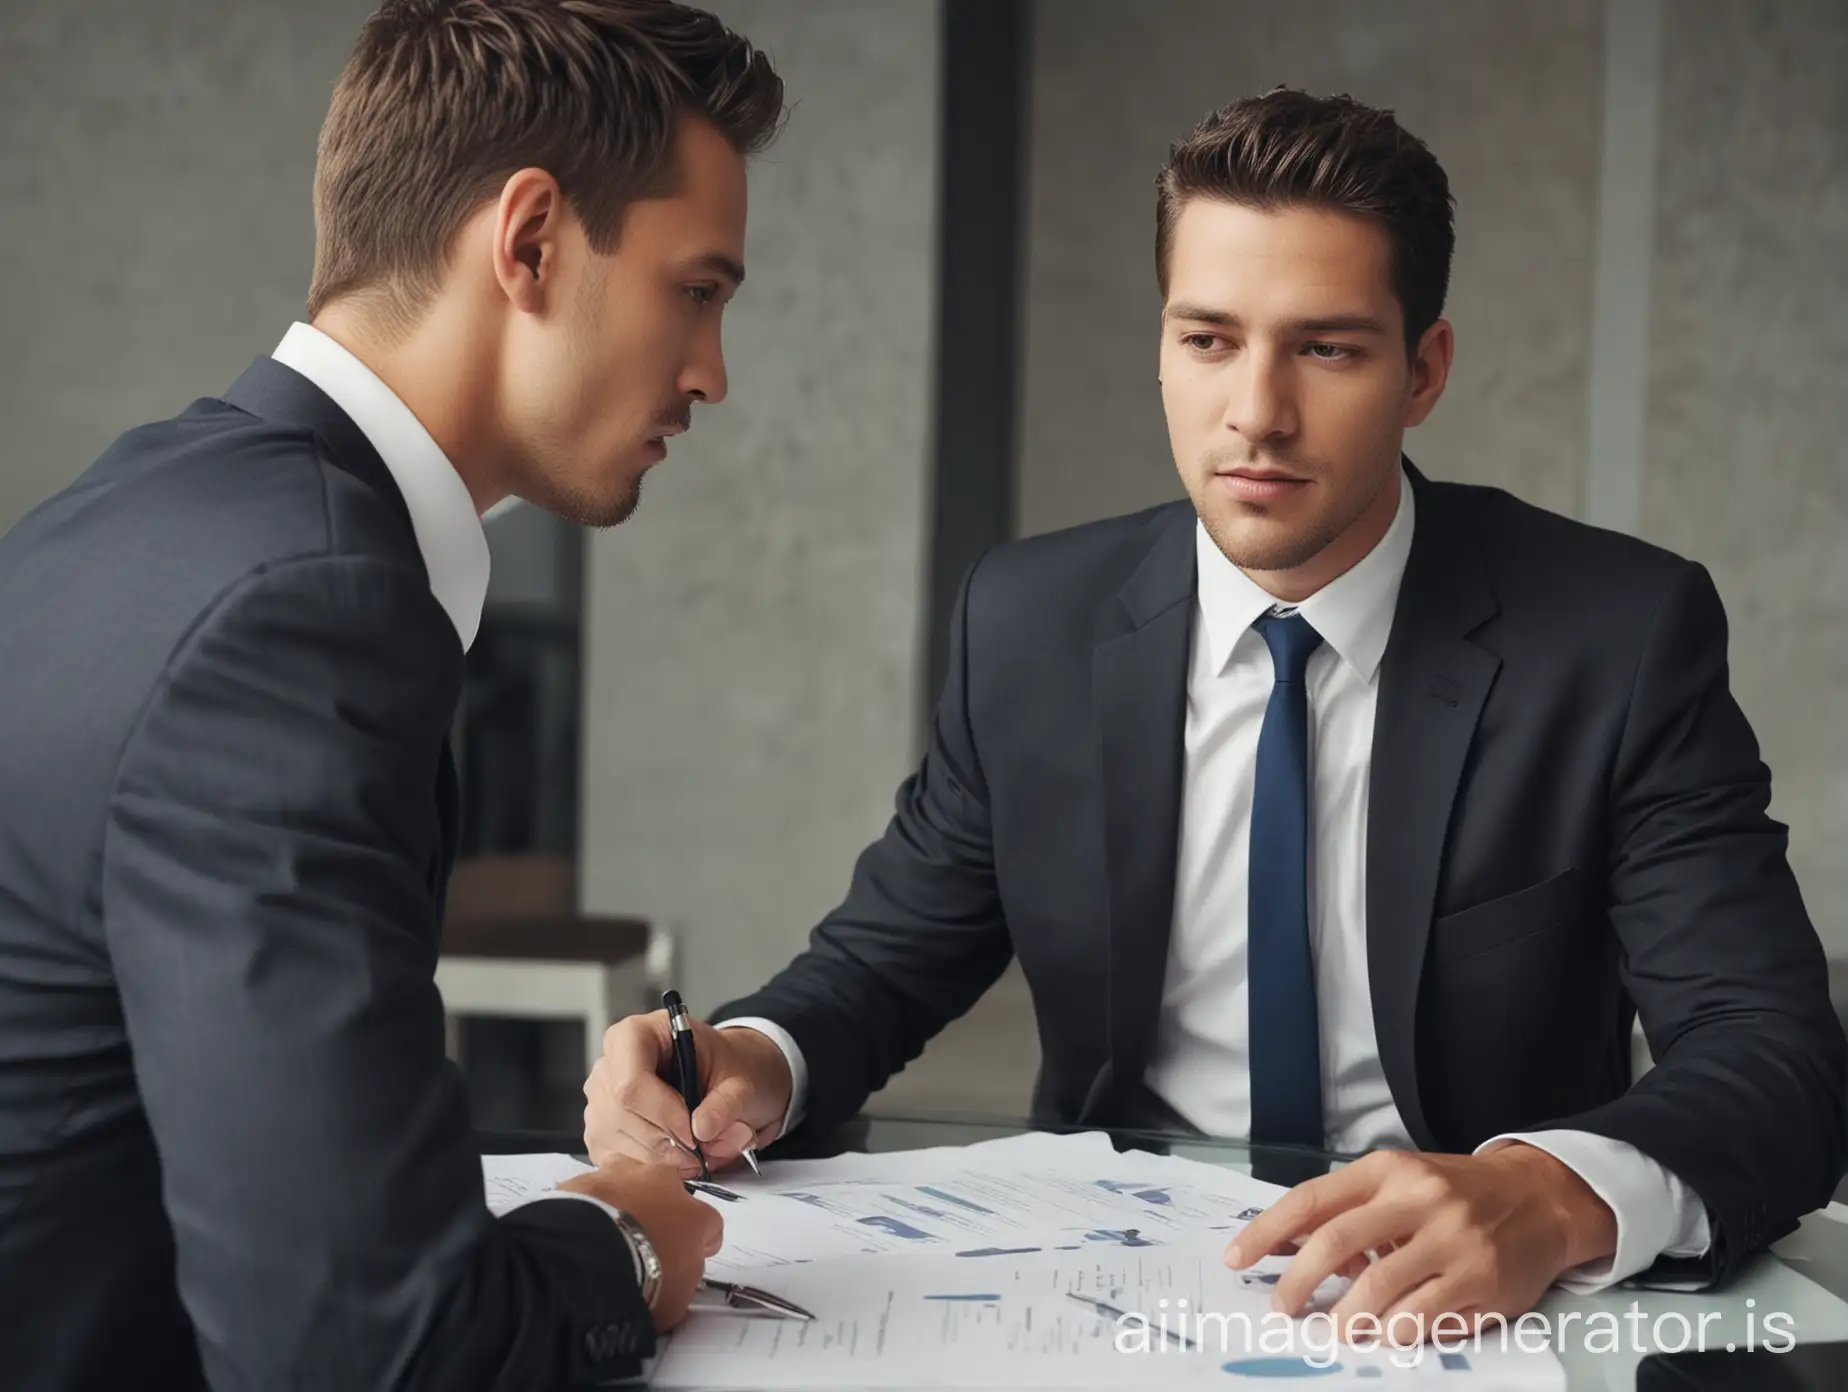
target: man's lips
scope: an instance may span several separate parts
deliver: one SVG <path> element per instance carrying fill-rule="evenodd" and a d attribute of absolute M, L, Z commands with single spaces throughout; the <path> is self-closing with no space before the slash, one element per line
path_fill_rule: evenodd
<path fill-rule="evenodd" d="M 649 438 L 645 443 L 645 449 L 658 459 L 665 457 L 667 450 L 666 439 L 685 433 L 685 427 L 676 427 L 664 431 L 660 434 Z"/>
<path fill-rule="evenodd" d="M 1244 469 L 1216 470 L 1215 477 L 1225 489 L 1239 499 L 1256 502 L 1273 501 L 1288 497 L 1308 486 L 1309 480 L 1275 471 Z"/>

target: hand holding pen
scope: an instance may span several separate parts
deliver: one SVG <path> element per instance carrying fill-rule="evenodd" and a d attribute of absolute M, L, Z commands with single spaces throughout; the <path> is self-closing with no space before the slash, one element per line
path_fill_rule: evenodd
<path fill-rule="evenodd" d="M 768 1145 L 778 1135 L 789 1106 L 791 1082 L 787 1061 L 773 1040 L 751 1028 L 716 1029 L 679 1008 L 686 1043 L 678 1045 L 669 1009 L 617 1021 L 605 1034 L 603 1051 L 586 1083 L 585 1146 L 594 1164 L 619 1156 L 673 1163 L 686 1180 L 715 1173 L 739 1161 L 746 1151 Z M 692 1054 L 695 1084 L 691 1107 L 682 1083 L 677 1052 Z"/>
<path fill-rule="evenodd" d="M 677 991 L 669 990 L 663 995 L 663 1006 L 667 1012 L 678 1086 L 687 1109 L 690 1127 L 694 1137 L 694 1152 L 700 1166 L 700 1179 L 711 1179 L 705 1155 L 700 1150 L 699 1110 L 704 1099 L 704 1089 L 699 1068 L 696 1044 L 691 1020 Z M 751 1145 L 745 1145 L 740 1153 L 756 1173 L 759 1167 Z"/>

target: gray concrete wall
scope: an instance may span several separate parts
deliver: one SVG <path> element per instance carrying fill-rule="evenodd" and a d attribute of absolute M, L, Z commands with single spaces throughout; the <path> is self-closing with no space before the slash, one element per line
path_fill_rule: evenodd
<path fill-rule="evenodd" d="M 1708 565 L 1730 612 L 1733 687 L 1756 729 L 1774 777 L 1773 813 L 1792 827 L 1792 857 L 1812 915 L 1833 955 L 1848 956 L 1848 387 L 1848 10 L 1834 0 L 1782 0 L 1773 6 L 1677 0 L 1661 39 L 1661 133 L 1651 295 L 1647 428 L 1640 533 Z"/>
<path fill-rule="evenodd" d="M 284 0 L 101 0 L 76 6 L 57 0 L 17 0 L 0 11 L 0 242 L 16 251 L 0 281 L 0 417 L 9 424 L 0 457 L 0 531 L 79 473 L 121 431 L 227 387 L 252 357 L 268 351 L 301 312 L 313 262 L 312 185 L 315 141 L 336 78 L 373 0 L 319 0 L 311 6 Z M 559 605 L 556 521 L 522 508 L 489 525 L 496 566 L 490 598 Z"/>
<path fill-rule="evenodd" d="M 938 20 L 935 0 L 723 1 L 716 12 L 768 49 L 786 78 L 795 112 L 783 140 L 753 169 L 748 284 L 725 320 L 731 400 L 696 412 L 693 430 L 650 475 L 635 519 L 591 542 L 586 621 L 584 889 L 589 908 L 658 916 L 682 935 L 685 989 L 696 1011 L 756 985 L 800 947 L 810 926 L 841 896 L 854 855 L 880 830 L 913 756 L 923 600 L 934 283 Z"/>
<path fill-rule="evenodd" d="M 226 388 L 251 358 L 269 351 L 301 309 L 313 265 L 311 186 L 315 139 L 329 96 L 370 0 L 84 0 L 10 0 L 0 8 L 0 242 L 9 252 L 0 280 L 0 530 L 76 476 L 122 431 Z"/>

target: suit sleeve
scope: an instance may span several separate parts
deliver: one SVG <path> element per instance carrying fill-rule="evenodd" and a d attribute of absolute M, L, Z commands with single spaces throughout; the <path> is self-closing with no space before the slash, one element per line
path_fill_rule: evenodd
<path fill-rule="evenodd" d="M 178 1285 L 214 1389 L 525 1389 L 630 1374 L 653 1343 L 626 1242 L 596 1206 L 553 1200 L 492 1219 L 459 1079 L 444 1057 L 432 874 L 441 861 L 435 799 L 437 760 L 460 680 L 461 651 L 421 577 L 375 560 L 322 556 L 286 563 L 246 578 L 208 612 L 176 651 L 122 754 L 103 833 L 100 909 L 176 1245 Z"/>
<path fill-rule="evenodd" d="M 1661 1164 L 1698 1195 L 1710 1214 L 1712 1243 L 1705 1256 L 1658 1262 L 1647 1279 L 1723 1281 L 1752 1253 L 1794 1229 L 1802 1214 L 1827 1204 L 1848 1157 L 1844 1128 L 1848 1091 L 1843 1033 L 1829 999 L 1825 958 L 1786 858 L 1787 829 L 1769 817 L 1770 777 L 1748 723 L 1729 690 L 1724 607 L 1704 568 L 1688 565 L 1665 600 L 1641 660 L 1613 773 L 1609 903 L 1622 951 L 1624 979 L 1657 1062 L 1621 1099 L 1559 1124 L 1629 1143 Z"/>
<path fill-rule="evenodd" d="M 980 561 L 965 580 L 952 615 L 947 673 L 920 768 L 898 790 L 895 813 L 881 838 L 859 856 L 845 900 L 812 932 L 807 949 L 757 993 L 715 1012 L 714 1020 L 757 1015 L 777 1023 L 792 1037 L 806 1062 L 808 1087 L 802 1129 L 826 1130 L 849 1118 L 947 1024 L 966 1012 L 1004 971 L 1013 953 L 997 888 L 986 790 L 970 724 L 968 611 L 974 604 Z"/>

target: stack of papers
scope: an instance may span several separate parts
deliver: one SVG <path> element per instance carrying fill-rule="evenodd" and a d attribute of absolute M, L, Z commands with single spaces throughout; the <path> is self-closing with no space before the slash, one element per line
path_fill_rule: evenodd
<path fill-rule="evenodd" d="M 1356 1349 L 1335 1343 L 1326 1313 L 1292 1321 L 1270 1310 L 1271 1290 L 1288 1259 L 1271 1257 L 1247 1272 L 1227 1269 L 1222 1255 L 1233 1234 L 1284 1191 L 1235 1171 L 1173 1157 L 1116 1152 L 1105 1135 L 1026 1135 L 964 1147 L 767 1164 L 761 1177 L 729 1172 L 703 1197 L 725 1216 L 725 1245 L 707 1272 L 772 1292 L 815 1313 L 813 1323 L 697 1310 L 665 1343 L 648 1380 L 656 1388 L 1130 1387 L 1311 1376 L 1319 1387 L 1429 1384 L 1456 1392 L 1489 1387 L 1558 1392 L 1565 1380 L 1557 1359 L 1489 1341 L 1447 1354 L 1430 1347 Z M 484 1157 L 490 1206 L 500 1212 L 587 1168 L 565 1156 Z M 1347 1285 L 1333 1278 L 1316 1292 L 1311 1311 L 1326 1311 Z"/>

